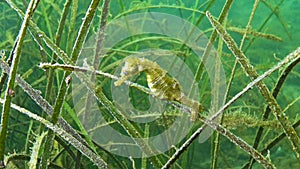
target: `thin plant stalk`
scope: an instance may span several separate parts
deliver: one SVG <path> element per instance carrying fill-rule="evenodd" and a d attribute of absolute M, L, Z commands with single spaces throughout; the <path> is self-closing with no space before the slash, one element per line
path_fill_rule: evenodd
<path fill-rule="evenodd" d="M 280 90 L 284 83 L 284 82 L 294 67 L 300 62 L 300 58 L 298 58 L 298 59 L 287 66 L 281 74 L 278 80 L 272 93 L 272 95 L 276 98 L 279 93 Z M 257 148 L 260 142 L 264 129 L 262 126 L 257 130 L 255 140 L 253 146 L 255 148 Z M 266 107 L 263 115 L 263 119 L 264 121 L 268 119 L 271 109 L 268 107 Z M 251 156 L 249 159 L 249 162 L 243 167 L 244 169 L 248 168 L 250 169 L 255 161 Z M 296 52 L 295 54 L 297 54 Z"/>
<path fill-rule="evenodd" d="M 271 141 L 266 145 L 265 145 L 263 150 L 261 150 L 261 154 L 265 154 L 271 149 L 275 146 L 286 137 L 286 135 L 284 132 L 282 133 L 281 134 L 277 136 Z M 252 159 L 251 161 L 250 161 L 241 168 L 243 169 L 248 169 L 252 168 L 253 165 L 256 161 Z M 296 129 L 300 124 L 300 120 L 299 120 L 297 121 L 293 124 L 293 127 Z"/>
<path fill-rule="evenodd" d="M 16 81 L 18 84 L 39 106 L 50 116 L 53 114 L 53 107 L 41 96 L 41 92 L 32 88 L 33 87 L 24 80 L 17 74 Z M 67 123 L 61 116 L 58 121 L 59 125 L 66 131 L 78 140 L 83 144 L 87 145 L 87 144 L 83 138 L 76 132 L 76 130 L 71 127 L 69 123 Z M 10 70 L 8 64 L 1 60 L 0 61 L 0 66 L 2 70 L 6 73 L 8 73 Z"/>
<path fill-rule="evenodd" d="M 281 0 L 273 9 L 271 9 L 272 11 L 268 16 L 263 23 L 258 29 L 257 31 L 260 32 L 265 26 L 272 17 L 276 12 L 284 1 L 285 0 Z M 248 44 L 244 50 L 245 50 L 245 54 L 246 52 L 254 42 L 256 38 L 252 38 L 250 39 Z M 287 31 L 288 36 L 290 37 L 289 33 Z M 284 27 L 284 23 L 280 23 L 283 25 Z M 261 1 L 264 2 L 266 1 Z"/>
<path fill-rule="evenodd" d="M 215 169 L 217 168 L 218 158 L 218 154 L 220 146 L 220 134 L 217 132 L 211 136 L 211 146 L 212 144 L 211 153 L 211 169 Z M 222 55 L 223 47 L 223 42 L 220 38 L 218 41 L 218 51 L 217 49 L 218 56 L 220 56 Z M 222 126 L 223 120 L 224 115 L 222 113 L 220 123 Z M 226 92 L 224 98 L 226 99 L 228 92 Z M 223 24 L 226 25 L 226 19 Z"/>
<path fill-rule="evenodd" d="M 0 167 L 4 167 L 4 160 L 6 136 L 7 136 L 8 123 L 10 108 L 12 98 L 14 95 L 14 88 L 15 80 L 20 59 L 22 46 L 26 33 L 29 22 L 39 2 L 39 0 L 31 0 L 28 6 L 18 35 L 15 41 L 15 47 L 11 53 L 12 57 L 12 63 L 11 67 L 12 67 L 9 73 L 8 83 L 5 93 L 5 97 L 4 95 L 5 100 L 2 111 L 1 120 L 0 145 Z"/>
<path fill-rule="evenodd" d="M 217 38 L 217 34 L 216 30 L 214 30 L 211 35 L 209 41 L 209 42 L 206 47 L 202 57 L 202 61 L 198 66 L 196 70 L 195 76 L 192 83 L 193 84 L 200 79 L 203 72 L 204 67 L 204 63 L 207 58 L 208 58 L 209 54 L 210 53 L 213 46 L 213 44 L 216 38 Z M 227 0 L 224 5 L 219 17 L 219 22 L 222 23 L 226 20 L 229 10 L 233 2 L 233 0 Z M 193 90 L 191 88 L 190 92 Z M 213 156 L 212 159 L 215 159 Z M 214 3 L 214 1 L 211 2 Z M 213 160 L 213 161 L 217 162 L 214 160 Z M 212 165 L 214 165 L 213 162 Z M 190 93 L 188 94 L 190 95 Z"/>
<path fill-rule="evenodd" d="M 140 7 L 126 10 L 124 9 L 124 5 L 122 5 L 121 6 L 122 2 L 123 1 L 119 0 L 118 1 L 120 5 L 120 9 L 121 8 L 122 8 L 123 12 L 119 14 L 115 17 L 116 19 L 121 17 L 124 16 L 129 15 L 127 14 L 132 13 L 142 10 L 158 9 L 164 8 L 171 9 L 175 9 L 184 10 L 192 12 L 201 14 L 205 14 L 206 13 L 197 9 L 191 8 L 189 8 L 185 6 L 169 5 L 161 4 L 157 5 L 153 5 L 141 6 Z"/>
<path fill-rule="evenodd" d="M 249 31 L 251 28 L 251 24 L 254 17 L 254 15 L 259 3 L 259 0 L 255 0 L 255 2 L 254 2 L 252 10 L 247 24 L 245 33 L 243 35 L 240 45 L 239 49 L 242 50 L 242 49 L 244 45 L 245 40 Z M 227 99 L 230 89 L 231 89 L 231 85 L 236 71 L 238 61 L 236 57 L 234 64 L 231 74 L 229 82 L 227 89 L 226 96 L 225 96 Z M 257 148 L 255 147 L 254 147 L 255 149 Z M 223 120 L 223 115 L 222 118 Z M 252 158 L 251 155 L 250 157 Z"/>
<path fill-rule="evenodd" d="M 81 50 L 82 50 L 83 44 L 85 40 L 92 21 L 94 17 L 97 10 L 98 5 L 100 2 L 100 0 L 93 0 L 90 4 L 90 5 L 86 14 L 85 18 L 82 23 L 76 40 L 71 54 L 71 60 L 75 63 Z M 52 124 L 56 124 L 59 118 L 62 108 L 62 107 L 69 84 L 69 80 L 67 80 L 70 76 L 71 72 L 65 72 L 62 80 L 57 98 L 54 106 L 53 113 L 51 119 Z M 45 150 L 46 150 L 43 155 L 41 164 L 41 168 L 46 168 L 48 163 L 50 160 L 50 158 L 54 137 L 55 136 L 53 131 L 49 131 L 47 137 L 46 136 Z"/>
<path fill-rule="evenodd" d="M 41 149 L 43 140 L 46 135 L 46 132 L 45 132 L 41 133 L 41 135 L 37 136 L 36 137 L 35 142 L 33 144 L 31 152 L 32 151 L 30 158 L 30 161 L 28 163 L 29 168 L 32 169 L 36 169 L 38 165 L 39 150 Z"/>
<path fill-rule="evenodd" d="M 165 169 L 170 168 L 172 164 L 176 161 L 186 148 L 191 145 L 191 144 L 203 131 L 208 125 L 215 130 L 229 139 L 229 140 L 237 145 L 246 152 L 253 157 L 266 168 L 274 169 L 276 167 L 271 163 L 255 149 L 253 148 L 249 145 L 243 140 L 236 136 L 228 130 L 216 123 L 211 120 L 206 119 L 202 116 L 200 116 L 201 120 L 205 122 L 204 126 L 197 129 L 188 140 L 186 140 L 182 146 L 172 155 L 162 168 Z"/>
<path fill-rule="evenodd" d="M 295 50 L 295 51 L 291 53 L 287 56 L 283 60 L 273 67 L 257 78 L 247 85 L 242 91 L 237 94 L 230 100 L 220 109 L 217 112 L 209 121 L 212 122 L 216 118 L 227 108 L 231 105 L 239 98 L 244 94 L 251 89 L 265 78 L 275 71 L 287 64 L 290 64 L 295 62 L 296 61 L 300 60 L 300 47 Z M 206 126 L 207 125 L 210 125 L 206 123 L 206 125 L 201 127 L 195 132 L 193 134 L 180 148 L 176 151 L 164 166 L 164 168 L 167 168 L 171 166 L 187 148 L 201 133 Z M 242 144 L 248 146 L 246 150 L 245 148 L 238 144 L 245 152 L 247 152 L 254 158 L 258 157 L 259 156 L 254 155 L 258 153 L 259 154 L 256 150 L 246 143 Z M 227 137 L 228 137 L 231 142 L 237 143 L 233 140 L 227 136 L 226 135 L 226 133 L 223 133 L 223 135 Z M 221 127 L 222 129 L 222 126 L 218 126 L 220 125 L 214 123 L 215 127 Z M 249 151 L 246 151 L 252 149 L 252 153 L 254 152 L 255 154 L 253 154 Z M 222 134 L 222 132 L 221 132 L 217 129 L 215 130 Z"/>
<path fill-rule="evenodd" d="M 69 133 L 62 129 L 57 125 L 55 125 L 49 121 L 31 112 L 26 109 L 14 104 L 11 104 L 11 108 L 12 108 L 20 112 L 21 113 L 26 115 L 32 119 L 36 120 L 42 123 L 48 128 L 55 133 L 72 145 L 88 158 L 98 167 L 101 168 L 107 168 L 107 163 L 100 157 L 96 154 L 89 148 L 87 147 L 69 134 Z M 4 103 L 4 99 L 0 99 L 0 103 Z"/>
<path fill-rule="evenodd" d="M 104 34 L 106 26 L 109 10 L 110 0 L 104 0 L 102 7 L 101 18 L 100 25 L 100 29 L 98 33 L 97 43 L 96 47 L 97 46 L 94 58 L 93 68 L 96 70 L 98 68 L 100 61 L 100 57 L 103 46 L 103 43 L 105 35 Z M 88 124 L 88 118 L 90 117 L 90 113 L 92 101 L 91 100 L 95 98 L 91 92 L 88 92 L 86 101 L 85 105 L 84 122 L 86 124 Z M 86 138 L 86 139 L 91 146 L 93 146 L 93 149 L 96 150 L 93 145 L 93 143 L 91 139 Z M 90 81 L 95 81 L 95 74 L 92 74 Z"/>
<path fill-rule="evenodd" d="M 100 103 L 105 106 L 117 121 L 126 131 L 140 147 L 147 156 L 150 156 L 151 161 L 155 167 L 161 167 L 162 165 L 162 161 L 159 157 L 153 156 L 158 153 L 154 151 L 148 143 L 141 139 L 142 137 L 140 133 L 120 111 L 109 101 L 101 90 L 99 90 L 95 91 L 95 87 L 90 81 L 86 75 L 82 73 L 87 71 L 98 74 L 114 79 L 120 79 L 117 77 L 104 72 L 91 70 L 92 69 L 83 68 L 81 67 L 68 65 L 54 64 L 56 66 L 52 67 L 54 66 L 47 64 L 41 64 L 40 67 L 45 68 L 62 68 L 65 70 L 78 70 L 75 74 L 80 80 L 83 84 L 85 84 L 89 91 L 93 93 L 93 97 L 94 95 Z M 125 84 L 128 84 L 134 87 L 137 87 L 143 91 L 144 91 L 149 94 L 151 94 L 150 93 L 149 89 L 133 83 L 131 82 L 125 81 Z"/>
<path fill-rule="evenodd" d="M 276 118 L 280 123 L 290 142 L 295 153 L 298 159 L 299 158 L 300 160 L 300 140 L 295 130 L 292 126 L 291 122 L 288 119 L 286 115 L 282 112 L 281 108 L 274 97 L 270 92 L 266 85 L 265 85 L 262 81 L 257 84 L 257 87 L 262 95 L 264 97 L 273 113 Z M 253 80 L 257 78 L 258 77 L 258 73 L 256 71 L 253 67 L 249 62 L 247 58 L 241 50 L 239 49 L 234 41 L 222 26 L 222 25 L 213 18 L 209 12 L 207 12 L 207 16 L 209 19 L 211 23 L 217 30 L 219 34 L 225 42 L 234 55 L 238 58 L 238 62 L 240 63 L 244 70 L 247 75 Z"/>
<path fill-rule="evenodd" d="M 96 71 L 98 69 L 100 62 L 100 56 L 102 51 L 105 34 L 104 34 L 106 26 L 108 14 L 109 14 L 109 10 L 110 0 L 104 0 L 102 8 L 100 26 L 100 28 L 98 32 L 97 44 L 96 45 L 96 51 L 94 56 L 93 67 Z M 90 112 L 92 101 L 91 101 L 94 97 L 91 92 L 88 92 L 86 101 L 85 105 L 84 122 L 84 123 L 88 123 L 88 122 L 90 116 Z M 91 79 L 91 81 L 95 81 L 95 74 L 92 74 Z"/>
<path fill-rule="evenodd" d="M 213 44 L 216 38 L 217 38 L 217 34 L 216 30 L 214 30 L 211 35 L 209 41 L 202 56 L 202 62 L 198 65 L 193 82 L 192 84 L 195 84 L 195 82 L 200 80 L 201 78 L 202 73 L 204 68 L 204 63 L 209 56 L 210 53 L 213 46 Z M 223 22 L 227 16 L 230 8 L 233 2 L 233 0 L 226 0 L 225 4 L 222 10 L 218 19 L 219 22 L 222 23 L 224 23 Z M 192 89 L 191 90 L 192 92 Z"/>
<path fill-rule="evenodd" d="M 70 44 L 73 44 L 73 39 L 75 39 L 74 28 L 75 28 L 77 12 L 78 8 L 78 0 L 72 0 L 71 16 L 70 20 L 69 29 L 68 37 L 67 39 L 68 43 L 66 45 L 66 50 L 67 54 L 70 54 L 72 49 L 71 50 L 72 45 Z"/>
<path fill-rule="evenodd" d="M 232 104 L 245 93 L 251 89 L 265 78 L 275 71 L 287 64 L 293 63 L 295 60 L 299 60 L 300 56 L 300 47 L 297 49 L 276 65 L 254 80 L 249 84 L 239 93 L 235 96 L 222 107 L 210 120 L 206 120 L 206 119 L 202 117 L 202 121 L 207 121 L 208 125 L 212 125 L 213 128 L 225 136 L 229 138 L 229 140 L 235 143 L 241 147 L 244 151 L 248 153 L 257 160 L 261 163 L 267 168 L 272 166 L 272 164 L 269 164 L 258 152 L 245 142 L 231 133 L 228 136 L 227 133 L 230 132 L 218 124 L 211 122 L 216 118 L 227 108 Z M 108 74 L 104 72 L 92 70 L 76 66 L 57 64 L 52 65 L 50 64 L 41 64 L 40 67 L 45 68 L 63 68 L 61 69 L 72 71 L 72 70 L 81 72 L 92 71 L 97 74 L 103 76 L 117 80 L 118 78 L 112 75 Z M 177 160 L 180 155 L 197 137 L 203 130 L 207 126 L 203 126 L 196 131 L 173 155 L 163 167 L 167 168 Z M 135 86 L 125 80 L 125 84 L 135 87 Z"/>
<path fill-rule="evenodd" d="M 55 37 L 55 43 L 58 47 L 60 44 L 61 37 L 66 20 L 68 13 L 72 0 L 67 0 L 65 3 L 62 14 L 57 31 Z M 47 70 L 47 82 L 46 87 L 45 98 L 48 102 L 52 102 L 50 100 L 50 95 L 51 97 L 53 83 L 54 77 L 54 72 L 53 70 L 49 70 L 48 72 Z M 51 58 L 53 58 L 52 59 L 51 63 L 55 63 L 57 56 L 54 52 Z M 40 130 L 42 130 L 42 126 L 40 126 Z M 44 112 L 43 113 L 44 115 Z"/>
<path fill-rule="evenodd" d="M 41 160 L 41 164 L 40 168 L 43 169 L 47 169 L 49 164 L 50 164 L 50 158 L 53 146 L 53 143 L 55 135 L 54 131 L 50 130 L 48 130 L 48 131 L 45 143 L 44 152 Z M 51 121 L 54 125 L 55 124 L 58 122 L 59 118 L 59 116 L 55 117 L 56 114 L 54 110 L 52 116 Z M 66 84 L 65 88 L 66 92 L 68 88 L 69 87 L 71 82 L 70 83 L 70 78 L 68 80 L 66 77 Z M 64 101 L 65 97 L 65 95 L 58 95 L 58 99 L 59 98 L 62 100 L 60 101 Z M 61 110 L 62 109 L 59 109 L 59 113 Z M 61 91 L 60 89 L 59 94 Z M 55 109 L 56 108 L 52 109 L 55 110 Z M 70 77 L 72 76 L 68 76 Z"/>
<path fill-rule="evenodd" d="M 102 92 L 98 92 L 100 93 L 97 93 L 96 97 L 109 111 L 114 117 L 117 121 L 128 133 L 132 138 L 142 138 L 139 133 L 133 125 L 119 112 L 105 96 Z M 74 65 L 74 62 L 69 58 L 67 54 L 54 43 L 52 41 L 44 32 L 39 29 L 35 23 L 31 22 L 30 21 L 30 25 L 32 29 L 32 31 L 39 35 L 50 49 L 57 54 L 58 57 L 66 64 Z M 148 155 L 153 154 L 153 152 L 149 146 L 145 143 L 144 142 L 140 142 L 134 139 L 134 140 L 138 146 L 139 145 Z M 153 165 L 157 166 L 158 167 L 162 166 L 162 159 L 159 158 L 155 156 L 151 156 L 150 159 Z M 87 84 L 88 83 L 88 79 L 84 79 L 84 80 L 78 76 L 77 76 L 87 87 L 90 91 L 91 91 L 95 90 L 95 86 L 91 84 Z M 16 11 L 17 11 L 20 16 L 24 15 L 20 9 L 15 5 L 11 2 L 8 4 Z M 37 44 L 40 45 L 41 47 L 41 44 Z"/>

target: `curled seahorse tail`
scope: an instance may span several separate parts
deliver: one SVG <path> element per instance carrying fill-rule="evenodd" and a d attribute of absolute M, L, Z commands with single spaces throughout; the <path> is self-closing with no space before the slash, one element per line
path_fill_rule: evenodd
<path fill-rule="evenodd" d="M 178 101 L 185 105 L 190 107 L 191 109 L 191 118 L 190 116 L 191 121 L 195 121 L 198 117 L 198 113 L 202 112 L 203 110 L 203 109 L 202 105 L 198 102 L 189 98 L 190 97 L 184 96 Z"/>

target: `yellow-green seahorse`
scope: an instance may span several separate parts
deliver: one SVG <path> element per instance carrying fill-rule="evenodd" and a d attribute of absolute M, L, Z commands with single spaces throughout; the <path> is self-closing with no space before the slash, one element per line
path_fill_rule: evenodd
<path fill-rule="evenodd" d="M 147 78 L 147 82 L 151 92 L 153 93 L 153 95 L 161 99 L 172 101 L 176 101 L 181 103 L 191 108 L 191 121 L 195 121 L 198 117 L 198 112 L 202 112 L 202 105 L 198 102 L 189 98 L 184 94 L 182 89 L 177 79 L 173 78 L 168 75 L 167 71 L 161 68 L 157 63 L 144 58 L 133 57 L 129 57 L 125 59 L 125 63 L 121 70 L 121 78 L 114 83 L 116 87 L 120 85 L 129 78 L 142 72 L 145 72 Z"/>

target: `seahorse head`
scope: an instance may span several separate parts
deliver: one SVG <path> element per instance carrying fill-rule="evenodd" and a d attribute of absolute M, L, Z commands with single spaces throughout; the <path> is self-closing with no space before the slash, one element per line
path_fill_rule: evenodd
<path fill-rule="evenodd" d="M 121 78 L 113 84 L 115 84 L 117 86 L 121 85 L 121 84 L 129 78 L 141 72 L 145 69 L 143 66 L 143 58 L 131 57 L 129 57 L 125 59 L 125 62 L 123 67 L 122 67 L 120 75 L 121 75 Z"/>
<path fill-rule="evenodd" d="M 143 71 L 143 66 L 141 64 L 141 58 L 131 57 L 127 57 L 129 58 L 126 58 L 124 66 L 122 67 L 121 74 L 120 72 L 121 77 L 126 76 L 132 76 L 142 71 Z"/>

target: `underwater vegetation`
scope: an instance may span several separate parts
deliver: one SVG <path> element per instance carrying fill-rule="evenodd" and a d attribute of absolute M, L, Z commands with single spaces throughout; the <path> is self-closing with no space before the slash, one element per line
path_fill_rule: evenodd
<path fill-rule="evenodd" d="M 0 85 L 1 96 L 0 157 L 0 168 L 167 168 L 245 168 L 300 168 L 300 120 L 299 113 L 300 87 L 300 43 L 299 9 L 300 3 L 296 0 L 254 0 L 250 1 L 216 0 L 201 1 L 163 0 L 88 0 L 84 1 L 72 0 L 59 1 L 55 0 L 0 0 L 0 68 L 1 72 Z"/>

